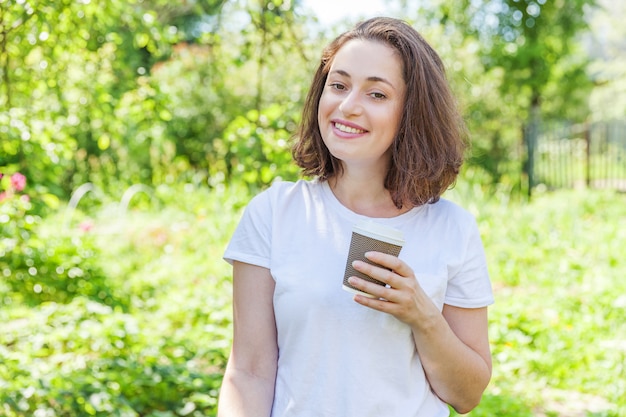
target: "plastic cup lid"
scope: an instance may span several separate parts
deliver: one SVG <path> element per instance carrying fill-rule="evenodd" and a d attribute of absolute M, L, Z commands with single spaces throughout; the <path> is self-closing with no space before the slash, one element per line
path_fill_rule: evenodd
<path fill-rule="evenodd" d="M 403 233 L 401 230 L 377 223 L 371 220 L 364 220 L 353 226 L 353 231 L 362 235 L 375 239 L 400 246 L 404 245 L 404 238 Z"/>

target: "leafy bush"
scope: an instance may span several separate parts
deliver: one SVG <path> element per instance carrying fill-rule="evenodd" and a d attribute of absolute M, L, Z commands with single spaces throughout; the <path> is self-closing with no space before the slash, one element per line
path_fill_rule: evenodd
<path fill-rule="evenodd" d="M 236 221 L 238 210 L 229 208 L 239 198 L 225 193 L 209 195 L 192 187 L 183 190 L 164 187 L 156 191 L 157 195 L 179 204 L 163 210 L 121 213 L 104 209 L 79 236 L 90 241 L 99 255 L 92 258 L 93 265 L 105 275 L 108 294 L 127 294 L 124 305 L 104 305 L 105 300 L 92 299 L 86 294 L 75 296 L 65 304 L 55 301 L 41 302 L 30 307 L 15 300 L 11 308 L 0 310 L 0 413 L 9 417 L 33 416 L 209 416 L 215 414 L 218 391 L 230 343 L 230 283 L 225 262 L 216 263 L 211 254 L 217 254 Z M 59 230 L 57 216 L 50 216 L 39 228 L 43 238 Z M 229 215 L 224 219 L 215 215 L 228 207 Z M 69 229 L 68 235 L 77 234 Z"/>
<path fill-rule="evenodd" d="M 80 297 L 66 305 L 53 303 L 42 305 L 38 311 L 24 312 L 20 318 L 3 317 L 5 324 L 4 348 L 0 349 L 0 402 L 7 417 L 31 415 L 78 416 L 88 415 L 111 416 L 202 416 L 215 406 L 220 368 L 215 366 L 211 344 L 200 334 L 186 331 L 184 336 L 175 333 L 168 337 L 157 330 L 164 324 L 148 315 L 131 315 Z M 206 347 L 201 347 L 197 341 L 203 341 Z"/>
<path fill-rule="evenodd" d="M 85 232 L 99 255 L 91 259 L 106 278 L 107 291 L 119 299 L 124 294 L 124 305 L 107 305 L 100 299 L 78 294 L 63 303 L 48 301 L 29 306 L 16 300 L 0 310 L 0 414 L 10 417 L 43 416 L 215 416 L 219 390 L 231 340 L 231 290 L 230 267 L 219 258 L 247 199 L 246 186 L 205 190 L 189 185 L 179 188 L 163 186 L 154 191 L 160 205 L 121 213 L 104 208 L 91 221 L 93 225 Z M 473 184 L 462 182 L 447 197 L 459 200 L 477 215 L 488 257 L 497 300 L 490 310 L 490 335 L 494 360 L 494 375 L 480 406 L 469 414 L 474 417 L 504 415 L 512 417 L 545 416 L 593 416 L 616 417 L 625 413 L 623 372 L 626 307 L 624 276 L 626 265 L 619 255 L 626 242 L 623 195 L 596 192 L 537 195 L 531 202 L 510 202 L 506 191 L 490 199 Z M 58 228 L 56 216 L 47 216 L 38 229 L 42 239 Z"/>
<path fill-rule="evenodd" d="M 621 254 L 626 241 L 625 195 L 600 191 L 562 191 L 554 194 L 536 195 L 530 203 L 509 204 L 505 199 L 488 203 L 472 197 L 464 185 L 450 195 L 463 200 L 477 215 L 485 246 L 496 293 L 496 304 L 490 308 L 490 336 L 494 361 L 494 376 L 486 397 L 487 402 L 470 415 L 519 415 L 514 413 L 489 414 L 494 406 L 492 396 L 516 398 L 536 415 L 539 410 L 553 416 L 588 415 L 619 416 L 626 412 L 623 394 L 626 390 L 626 383 L 623 378 L 626 341 L 622 335 L 626 333 L 626 284 L 622 278 L 626 270 L 626 264 Z"/>
<path fill-rule="evenodd" d="M 31 197 L 24 192 L 27 178 L 16 172 L 9 179 L 2 178 L 4 191 L 0 200 L 0 270 L 6 290 L 0 304 L 8 304 L 17 301 L 32 305 L 51 300 L 64 303 L 79 295 L 85 296 L 109 304 L 114 304 L 120 301 L 108 289 L 105 276 L 96 261 L 98 250 L 94 245 L 93 239 L 87 235 L 65 236 L 58 234 L 43 237 L 38 229 L 43 219 L 35 212 Z"/>

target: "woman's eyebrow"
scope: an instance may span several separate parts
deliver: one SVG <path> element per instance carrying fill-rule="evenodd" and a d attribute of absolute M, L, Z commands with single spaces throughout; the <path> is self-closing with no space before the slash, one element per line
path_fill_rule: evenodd
<path fill-rule="evenodd" d="M 371 82 L 382 82 L 386 84 L 395 89 L 395 87 L 390 81 L 383 77 L 375 76 L 371 76 L 366 79 Z M 340 69 L 338 69 L 331 71 L 331 74 L 336 73 L 347 78 L 351 78 L 350 74 L 344 70 Z"/>

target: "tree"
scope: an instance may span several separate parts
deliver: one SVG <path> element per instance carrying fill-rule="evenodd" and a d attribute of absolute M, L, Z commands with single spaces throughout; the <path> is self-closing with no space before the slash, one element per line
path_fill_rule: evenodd
<path fill-rule="evenodd" d="M 582 87 L 590 87 L 585 71 L 588 61 L 580 49 L 577 37 L 588 26 L 585 17 L 590 8 L 595 4 L 593 0 L 558 0 L 554 1 L 540 0 L 495 0 L 490 1 L 465 1 L 469 31 L 478 36 L 481 42 L 481 55 L 487 70 L 502 68 L 504 77 L 501 88 L 504 95 L 509 94 L 519 95 L 527 99 L 529 115 L 540 108 L 552 85 L 559 84 L 558 90 L 550 98 L 563 97 L 552 106 L 548 106 L 553 115 L 571 112 L 569 99 L 575 98 L 580 105 L 580 98 L 574 94 Z"/>
<path fill-rule="evenodd" d="M 90 180 L 95 167 L 101 167 L 102 157 L 111 167 L 117 156 L 110 152 L 111 136 L 107 130 L 113 119 L 113 108 L 127 90 L 134 88 L 137 75 L 144 72 L 164 53 L 165 32 L 159 32 L 149 11 L 141 9 L 135 1 L 78 2 L 67 0 L 52 2 L 42 0 L 0 1 L 0 72 L 4 81 L 0 97 L 0 130 L 3 134 L 0 150 L 0 167 L 4 172 L 21 171 L 40 189 L 49 190 L 62 197 L 74 183 Z"/>
<path fill-rule="evenodd" d="M 593 61 L 590 67 L 590 74 L 595 86 L 590 98 L 590 104 L 593 120 L 625 119 L 626 113 L 626 27 L 623 23 L 626 19 L 626 3 L 606 0 L 599 0 L 601 7 L 592 14 L 589 34 L 584 37 L 585 45 L 590 53 Z"/>
<path fill-rule="evenodd" d="M 178 136 L 168 137 L 166 130 L 172 117 L 170 97 L 161 90 L 158 77 L 153 79 L 153 69 L 171 58 L 173 45 L 200 44 L 210 48 L 219 41 L 219 14 L 226 0 L 204 0 L 192 2 L 173 2 L 164 0 L 87 2 L 34 0 L 0 2 L 0 105 L 0 173 L 24 172 L 37 189 L 51 192 L 63 198 L 75 187 L 84 182 L 94 182 L 100 187 L 118 189 L 129 183 L 155 181 L 155 165 L 170 166 L 176 157 L 170 145 L 179 146 Z M 206 136 L 196 134 L 214 123 L 206 119 L 204 127 L 198 128 L 190 143 L 206 142 Z M 194 147 L 187 149 L 181 144 L 183 158 L 194 157 Z M 222 61 L 211 56 L 208 68 L 216 68 Z"/>
<path fill-rule="evenodd" d="M 592 86 L 587 73 L 588 56 L 580 47 L 580 35 L 587 26 L 587 16 L 594 6 L 594 0 L 465 0 L 461 2 L 442 0 L 428 1 L 427 25 L 437 22 L 445 28 L 445 39 L 456 42 L 449 56 L 454 65 L 459 64 L 457 86 L 465 86 L 468 91 L 461 94 L 466 103 L 474 140 L 474 152 L 470 161 L 484 168 L 491 176 L 493 182 L 498 182 L 505 176 L 511 177 L 518 170 L 519 158 L 523 158 L 519 140 L 521 131 L 537 131 L 542 121 L 584 120 L 588 114 L 587 98 Z M 461 63 L 457 55 L 466 56 Z M 468 49 L 475 51 L 468 55 Z"/>

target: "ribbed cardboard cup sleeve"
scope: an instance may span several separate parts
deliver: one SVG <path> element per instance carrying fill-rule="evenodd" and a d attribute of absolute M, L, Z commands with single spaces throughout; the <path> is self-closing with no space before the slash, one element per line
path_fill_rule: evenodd
<path fill-rule="evenodd" d="M 344 274 L 342 288 L 347 291 L 364 295 L 373 298 L 373 296 L 356 289 L 348 283 L 348 279 L 352 276 L 356 276 L 370 282 L 384 286 L 385 284 L 354 269 L 352 265 L 352 261 L 360 260 L 372 265 L 381 266 L 372 262 L 365 258 L 364 254 L 369 251 L 375 251 L 398 256 L 402 248 L 404 241 L 401 231 L 370 221 L 357 223 L 353 228 L 350 246 Z"/>

